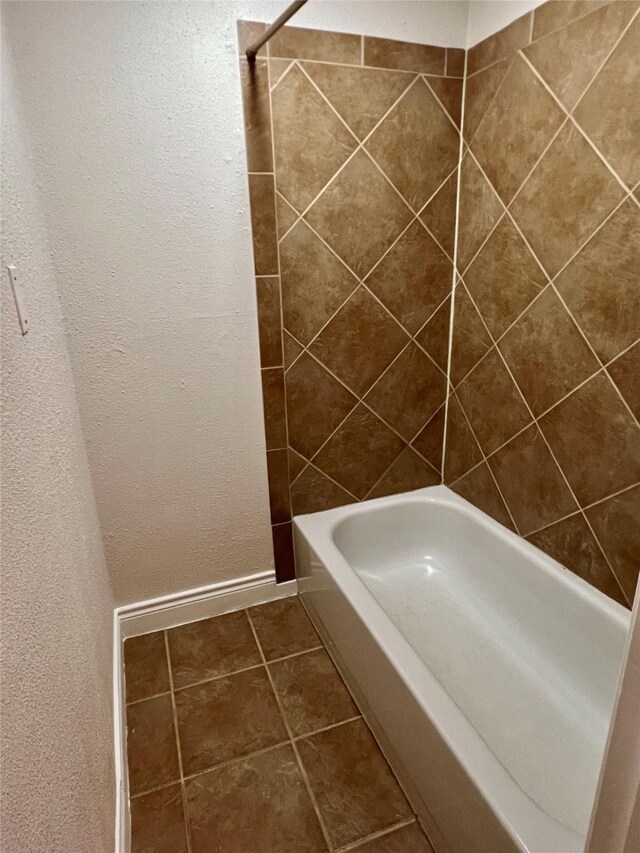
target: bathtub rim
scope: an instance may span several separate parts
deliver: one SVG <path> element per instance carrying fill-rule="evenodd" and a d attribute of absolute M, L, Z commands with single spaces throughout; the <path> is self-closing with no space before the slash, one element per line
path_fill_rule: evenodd
<path fill-rule="evenodd" d="M 413 698 L 428 717 L 447 747 L 460 763 L 471 782 L 489 805 L 498 820 L 523 853 L 544 849 L 539 845 L 549 843 L 551 827 L 556 842 L 565 845 L 568 852 L 582 851 L 586 836 L 573 831 L 539 806 L 519 785 L 433 674 L 363 582 L 334 541 L 335 529 L 347 518 L 366 513 L 383 506 L 422 503 L 445 505 L 472 519 L 538 566 L 616 624 L 620 630 L 628 632 L 630 612 L 533 545 L 505 527 L 445 486 L 438 485 L 308 514 L 295 516 L 293 520 L 296 536 L 301 535 L 362 621 L 366 624 L 373 639 L 390 661 Z"/>

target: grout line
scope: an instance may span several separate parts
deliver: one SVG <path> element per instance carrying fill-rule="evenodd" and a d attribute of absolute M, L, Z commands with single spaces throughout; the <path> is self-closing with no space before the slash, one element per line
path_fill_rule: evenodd
<path fill-rule="evenodd" d="M 630 199 L 630 197 L 623 197 L 607 215 L 597 227 L 585 240 L 563 265 L 554 275 L 552 280 L 555 282 L 573 261 L 593 239 L 604 226 Z"/>
<path fill-rule="evenodd" d="M 246 612 L 248 619 L 265 666 L 273 694 L 279 710 L 289 738 L 289 742 L 293 750 L 304 782 L 326 843 L 329 853 L 333 853 L 334 849 L 326 826 L 320 810 L 308 776 L 295 742 L 285 713 L 278 694 L 271 674 L 269 670 L 265 656 L 249 611 L 247 608 Z"/>
<path fill-rule="evenodd" d="M 485 464 L 500 496 L 516 533 L 521 536 L 520 531 L 514 517 L 494 474 L 484 450 L 476 435 L 475 431 L 457 394 L 454 395 L 458 403 L 472 435 L 478 447 L 483 458 L 480 462 L 475 465 L 460 477 L 454 481 L 453 485 L 480 465 Z M 528 425 L 522 431 L 532 425 L 527 424 Z M 513 435 L 509 441 L 513 440 Z"/>
<path fill-rule="evenodd" d="M 620 34 L 591 79 L 587 86 L 574 105 L 571 112 L 574 112 L 593 84 L 626 34 L 633 24 L 635 20 L 640 14 L 640 10 L 637 10 L 631 17 L 629 21 Z"/>
<path fill-rule="evenodd" d="M 264 664 L 258 663 L 250 666 L 237 669 L 221 674 L 182 685 L 173 688 L 174 692 L 178 692 L 225 678 L 238 674 L 261 668 Z M 298 657 L 323 648 L 321 644 L 301 651 L 269 660 L 267 665 L 284 661 L 294 657 Z M 139 704 L 146 701 L 170 694 L 171 690 L 149 695 L 127 703 L 127 706 L 132 705 Z M 288 524 L 291 522 L 281 522 L 280 524 L 272 526 L 280 526 L 283 524 Z"/>
<path fill-rule="evenodd" d="M 365 144 L 377 129 L 386 119 L 390 113 L 420 77 L 415 73 L 412 80 L 380 119 L 363 139 L 360 141 L 349 127 L 324 94 L 304 70 L 298 65 L 301 71 L 312 86 L 319 93 L 323 100 L 330 108 L 356 142 L 357 146 L 346 159 L 344 163 L 335 171 L 331 177 L 305 209 L 301 212 L 300 217 L 305 217 L 306 215 L 337 177 L 354 157 L 361 150 L 367 153 L 364 147 Z M 393 187 L 405 204 L 411 209 L 397 188 Z"/>
<path fill-rule="evenodd" d="M 587 91 L 599 75 L 604 65 L 628 30 L 634 20 L 634 16 L 619 38 L 603 63 L 592 79 L 588 87 L 570 112 L 563 104 L 528 58 L 519 50 L 519 54 L 529 67 L 535 77 L 549 93 L 568 119 L 592 149 L 611 174 L 624 190 L 627 195 L 631 192 L 628 186 L 617 173 L 612 166 L 596 146 L 578 123 L 573 114 Z"/>
<path fill-rule="evenodd" d="M 378 412 L 368 403 L 364 397 L 357 401 L 364 406 L 376 417 L 380 420 L 406 444 L 410 444 L 397 430 L 393 425 L 389 424 L 385 417 Z M 347 384 L 335 374 L 312 353 L 308 351 L 308 355 L 312 358 L 349 392 L 355 396 L 353 391 L 346 385 Z M 315 453 L 309 463 L 312 463 L 320 451 L 335 434 L 339 428 L 346 419 L 346 416 L 342 421 L 325 441 L 319 450 Z M 367 391 L 364 396 L 371 390 L 378 380 L 376 379 Z M 352 414 L 358 404 L 356 404 L 348 414 Z M 343 490 L 347 491 L 344 486 L 340 486 Z M 416 450 L 421 457 L 423 455 Z M 318 468 L 319 469 L 324 475 L 324 471 Z M 361 499 L 355 498 L 358 502 Z M 319 466 L 313 465 L 317 468 Z M 415 437 L 417 437 L 418 432 Z M 406 349 L 405 345 L 404 349 Z M 425 459 L 425 461 L 429 461 Z"/>
<path fill-rule="evenodd" d="M 300 735 L 292 736 L 292 740 L 297 742 L 298 741 L 304 740 L 316 735 L 339 727 L 358 720 L 362 718 L 362 714 L 359 713 L 350 717 L 340 721 L 308 732 Z"/>
<path fill-rule="evenodd" d="M 453 127 L 457 135 L 460 133 L 460 129 L 458 125 L 454 120 L 448 109 L 432 87 L 428 82 L 428 78 L 424 74 L 420 74 L 421 77 L 429 92 L 434 98 L 437 104 L 443 112 L 445 116 Z M 452 80 L 457 78 L 448 78 Z M 464 82 L 463 87 L 464 89 Z"/>
<path fill-rule="evenodd" d="M 207 678 L 177 687 L 174 687 L 174 693 L 181 692 L 196 687 L 247 672 L 258 669 L 262 666 L 262 663 L 258 663 L 240 669 Z"/>
<path fill-rule="evenodd" d="M 601 552 L 603 557 L 613 576 L 625 601 L 626 596 L 614 570 L 605 552 L 585 514 L 577 497 L 555 455 L 527 400 L 501 351 L 495 342 L 488 327 L 484 324 L 489 334 L 497 353 L 510 376 L 540 436 L 543 440 L 574 501 L 584 520 L 592 534 Z M 493 477 L 493 472 L 487 458 L 487 465 Z M 504 502 L 511 517 L 511 511 L 506 501 Z M 467 293 L 477 311 L 477 307 L 471 296 Z M 493 479 L 502 494 L 494 475 Z M 479 312 L 478 313 L 483 323 L 484 322 Z M 516 529 L 519 534 L 519 529 L 516 524 Z M 512 436 L 511 441 L 516 436 Z"/>
<path fill-rule="evenodd" d="M 298 476 L 294 479 L 294 484 L 309 466 L 326 478 L 352 498 L 354 502 L 360 502 L 361 499 L 355 496 L 351 491 L 341 484 L 330 475 L 328 474 L 316 464 L 309 460 L 306 459 L 307 463 Z M 335 434 L 335 430 L 330 437 L 331 438 Z M 348 414 L 352 414 L 355 408 Z"/>
<path fill-rule="evenodd" d="M 157 792 L 173 786 L 177 786 L 181 785 L 181 780 L 176 778 L 169 782 L 162 783 L 162 784 L 145 790 L 134 794 L 130 794 L 130 801 L 132 801 L 140 798 Z"/>
<path fill-rule="evenodd" d="M 187 849 L 187 853 L 191 853 L 192 848 L 189 811 L 184 782 L 184 772 L 181 749 L 177 710 L 174 691 L 174 684 L 168 633 L 166 629 L 163 631 L 169 679 L 172 710 L 180 780 L 185 827 Z"/>
<path fill-rule="evenodd" d="M 335 853 L 350 853 L 350 851 L 356 851 L 364 845 L 375 840 L 384 838 L 398 830 L 417 822 L 417 818 L 414 814 L 412 817 L 404 820 L 382 830 L 372 833 L 357 841 L 337 849 Z"/>
<path fill-rule="evenodd" d="M 449 332 L 447 346 L 447 361 L 444 409 L 444 420 L 442 442 L 442 452 L 440 470 L 441 484 L 445 483 L 445 471 L 449 400 L 451 392 L 451 375 L 454 327 L 455 305 L 455 298 L 458 279 L 457 273 L 458 263 L 459 225 L 460 218 L 462 163 L 464 153 L 464 121 L 465 117 L 467 70 L 468 51 L 465 51 L 459 141 L 456 188 L 456 202 L 454 228 L 454 242 L 452 280 L 450 295 Z"/>
<path fill-rule="evenodd" d="M 159 693 L 155 693 L 148 696 L 145 696 L 135 700 L 129 701 L 125 703 L 127 707 L 140 704 L 148 700 L 158 698 L 163 696 L 170 695 L 170 688 L 169 690 L 163 691 Z"/>
<path fill-rule="evenodd" d="M 628 492 L 640 486 L 640 481 L 639 481 L 622 489 L 607 495 L 591 503 L 552 522 L 546 524 L 528 533 L 527 536 L 533 535 L 578 514 L 582 511 L 586 512 L 590 509 Z"/>
<path fill-rule="evenodd" d="M 289 745 L 289 740 L 285 739 L 269 746 L 219 763 L 188 775 L 184 777 L 184 781 L 187 782 L 197 778 L 205 774 L 225 768 L 231 765 L 249 760 L 255 757 L 275 750 L 282 747 Z"/>

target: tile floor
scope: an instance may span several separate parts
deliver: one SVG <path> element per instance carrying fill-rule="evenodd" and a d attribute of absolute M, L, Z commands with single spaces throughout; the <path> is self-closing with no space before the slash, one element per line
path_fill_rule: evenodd
<path fill-rule="evenodd" d="M 124 653 L 127 690 L 128 754 L 132 825 L 132 853 L 314 853 L 358 850 L 362 853 L 433 853 L 397 783 L 298 599 L 291 598 L 127 640 Z"/>

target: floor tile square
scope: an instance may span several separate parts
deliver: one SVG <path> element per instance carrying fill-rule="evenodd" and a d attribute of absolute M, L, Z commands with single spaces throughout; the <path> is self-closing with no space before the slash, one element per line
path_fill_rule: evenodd
<path fill-rule="evenodd" d="M 189 775 L 274 745 L 287 739 L 287 733 L 265 669 L 261 667 L 177 691 L 175 697 L 184 774 Z"/>
<path fill-rule="evenodd" d="M 320 646 L 321 642 L 298 597 L 291 597 L 249 609 L 249 613 L 266 659 L 271 660 L 311 649 Z"/>
<path fill-rule="evenodd" d="M 177 779 L 180 777 L 171 696 L 166 694 L 127 706 L 127 751 L 130 791 L 132 795 L 146 791 Z"/>
<path fill-rule="evenodd" d="M 186 787 L 193 853 L 318 853 L 328 850 L 291 745 L 285 745 L 278 748 L 200 775 L 186 782 Z"/>
<path fill-rule="evenodd" d="M 269 669 L 289 726 L 294 736 L 306 734 L 353 717 L 359 713 L 345 685 L 326 651 L 320 649 L 270 664 Z"/>
<path fill-rule="evenodd" d="M 310 736 L 296 743 L 333 845 L 340 848 L 410 817 L 411 810 L 396 780 L 363 720 L 356 720 Z"/>
<path fill-rule="evenodd" d="M 131 803 L 131 853 L 188 853 L 181 784 L 179 783 L 133 799 Z"/>
<path fill-rule="evenodd" d="M 126 701 L 130 702 L 150 697 L 164 692 L 168 692 L 170 688 L 164 634 L 163 630 L 142 636 L 126 639 L 124 643 L 124 658 L 126 689 Z"/>
<path fill-rule="evenodd" d="M 245 611 L 238 611 L 191 623 L 172 629 L 168 633 L 172 672 L 175 688 L 183 687 L 196 682 L 223 675 L 261 663 L 261 657 Z"/>

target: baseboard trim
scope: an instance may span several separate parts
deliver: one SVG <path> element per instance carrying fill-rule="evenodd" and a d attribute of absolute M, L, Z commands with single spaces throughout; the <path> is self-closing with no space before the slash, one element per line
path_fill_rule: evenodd
<path fill-rule="evenodd" d="M 243 577 L 132 604 L 117 608 L 122 639 L 173 627 L 293 595 L 298 591 L 296 580 L 277 584 L 273 570 Z"/>
<path fill-rule="evenodd" d="M 126 709 L 122 642 L 128 638 L 169 628 L 295 595 L 297 591 L 297 580 L 276 584 L 275 571 L 267 571 L 239 578 L 123 606 L 114 610 L 113 633 L 113 698 L 114 756 L 116 791 L 115 822 L 115 853 L 130 853 L 130 818 L 126 750 Z"/>

